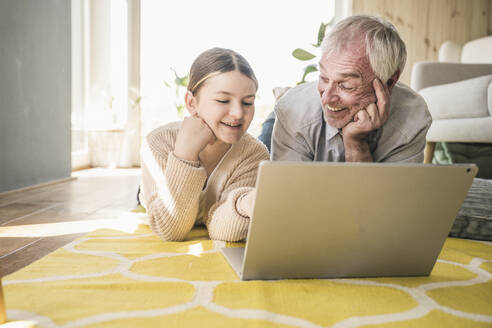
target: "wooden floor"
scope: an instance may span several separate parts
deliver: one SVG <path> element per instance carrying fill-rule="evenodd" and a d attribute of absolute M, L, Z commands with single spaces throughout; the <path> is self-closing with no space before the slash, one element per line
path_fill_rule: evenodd
<path fill-rule="evenodd" d="M 15 193 L 11 193 L 0 197 L 0 278 L 18 270 L 88 232 L 126 218 L 137 205 L 136 194 L 140 180 L 140 169 L 106 169 L 99 168 L 73 172 L 75 180 Z"/>

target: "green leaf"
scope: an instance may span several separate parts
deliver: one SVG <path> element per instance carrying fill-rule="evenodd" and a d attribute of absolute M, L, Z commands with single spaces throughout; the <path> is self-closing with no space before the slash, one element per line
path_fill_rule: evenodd
<path fill-rule="evenodd" d="M 175 76 L 174 83 L 177 86 L 187 87 L 189 81 L 189 77 L 188 74 L 187 74 L 182 77 L 179 76 L 175 70 L 171 67 L 170 69 L 173 71 Z"/>
<path fill-rule="evenodd" d="M 321 23 L 321 24 L 318 31 L 317 46 L 319 47 L 321 44 L 324 38 L 326 32 L 326 28 L 328 24 Z"/>
<path fill-rule="evenodd" d="M 304 71 L 306 75 L 310 73 L 318 71 L 318 69 L 317 64 L 312 64 L 307 66 L 306 66 L 304 70 Z"/>
<path fill-rule="evenodd" d="M 187 87 L 189 82 L 189 77 L 190 76 L 186 75 L 181 78 L 180 77 L 179 85 L 185 87 Z"/>
<path fill-rule="evenodd" d="M 292 56 L 299 60 L 304 61 L 310 60 L 316 57 L 316 56 L 303 49 L 297 48 L 292 52 Z"/>
<path fill-rule="evenodd" d="M 185 106 L 181 104 L 180 105 L 176 105 L 177 113 L 178 111 L 178 116 L 181 118 L 183 118 L 185 113 Z"/>
<path fill-rule="evenodd" d="M 176 75 L 174 82 L 174 83 L 176 86 L 180 86 L 181 84 L 181 79 L 180 77 Z"/>
<path fill-rule="evenodd" d="M 188 79 L 188 75 L 186 75 L 182 77 L 176 76 L 175 80 L 175 84 L 179 87 L 187 87 L 189 78 Z"/>
<path fill-rule="evenodd" d="M 334 23 L 334 21 L 335 17 L 333 16 L 331 20 L 327 23 L 321 23 L 318 31 L 317 44 L 311 44 L 315 47 L 320 47 L 323 40 L 326 34 L 326 29 L 328 26 L 332 26 Z"/>
<path fill-rule="evenodd" d="M 319 71 L 316 64 L 312 64 L 307 66 L 304 69 L 304 73 L 300 82 L 297 83 L 298 85 L 306 82 L 305 79 L 307 75 L 313 72 Z"/>

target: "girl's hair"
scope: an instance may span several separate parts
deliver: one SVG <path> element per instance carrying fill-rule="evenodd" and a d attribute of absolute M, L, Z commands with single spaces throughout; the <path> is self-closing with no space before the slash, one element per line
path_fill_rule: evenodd
<path fill-rule="evenodd" d="M 255 82 L 256 90 L 258 87 L 258 83 L 254 73 L 251 67 L 244 57 L 232 50 L 217 47 L 205 51 L 196 58 L 191 67 L 189 74 L 189 81 L 187 89 L 195 95 L 208 78 L 226 72 L 237 70 Z"/>

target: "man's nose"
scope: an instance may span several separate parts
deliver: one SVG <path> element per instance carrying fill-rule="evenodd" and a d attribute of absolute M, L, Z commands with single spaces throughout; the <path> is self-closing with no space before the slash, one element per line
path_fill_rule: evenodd
<path fill-rule="evenodd" d="M 329 84 L 323 87 L 322 91 L 321 100 L 322 104 L 328 104 L 336 102 L 339 100 L 339 96 L 336 92 L 334 84 Z"/>

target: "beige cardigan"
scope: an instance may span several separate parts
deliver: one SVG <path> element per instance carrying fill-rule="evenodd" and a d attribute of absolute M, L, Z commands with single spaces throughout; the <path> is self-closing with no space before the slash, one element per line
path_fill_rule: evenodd
<path fill-rule="evenodd" d="M 140 199 L 147 212 L 152 230 L 164 240 L 182 241 L 197 222 L 206 224 L 211 239 L 230 241 L 238 241 L 246 238 L 250 218 L 238 210 L 237 203 L 241 196 L 252 190 L 255 184 L 259 162 L 263 160 L 269 160 L 269 155 L 265 146 L 253 136 L 246 134 L 235 144 L 228 151 L 208 178 L 205 168 L 201 166 L 199 162 L 192 162 L 179 159 L 173 153 L 176 138 L 181 122 L 174 122 L 155 129 L 143 141 L 141 158 L 142 178 Z"/>

